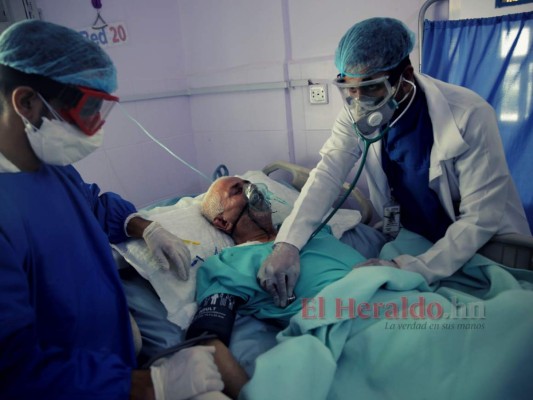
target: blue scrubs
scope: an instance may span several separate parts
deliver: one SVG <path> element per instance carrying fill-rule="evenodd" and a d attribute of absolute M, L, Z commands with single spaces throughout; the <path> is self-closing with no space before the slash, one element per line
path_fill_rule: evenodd
<path fill-rule="evenodd" d="M 43 165 L 37 172 L 0 173 L 0 398 L 33 399 L 128 399 L 132 371 L 136 364 L 127 306 L 110 248 L 109 242 L 119 242 L 126 239 L 123 226 L 126 217 L 136 210 L 131 204 L 112 193 L 99 195 L 99 187 L 85 184 L 72 166 L 58 167 Z"/>
<path fill-rule="evenodd" d="M 400 221 L 403 227 L 417 233 L 434 242 L 443 237 L 449 225 L 453 222 L 446 213 L 439 200 L 437 195 L 429 186 L 429 166 L 431 150 L 434 142 L 432 125 L 424 93 L 419 89 L 410 107 L 397 123 L 383 138 L 382 151 L 382 165 L 392 191 L 393 198 L 400 206 Z"/>

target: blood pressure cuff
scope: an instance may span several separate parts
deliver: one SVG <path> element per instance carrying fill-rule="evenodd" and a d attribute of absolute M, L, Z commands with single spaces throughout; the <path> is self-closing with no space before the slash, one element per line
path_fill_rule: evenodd
<path fill-rule="evenodd" d="M 186 335 L 186 339 L 197 337 L 204 333 L 209 333 L 214 334 L 228 347 L 238 307 L 245 302 L 242 298 L 229 294 L 222 293 L 211 295 L 202 300 L 194 317 L 189 327 Z"/>

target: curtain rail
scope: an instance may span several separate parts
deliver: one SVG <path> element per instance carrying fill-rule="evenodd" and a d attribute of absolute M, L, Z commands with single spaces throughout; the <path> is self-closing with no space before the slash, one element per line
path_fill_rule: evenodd
<path fill-rule="evenodd" d="M 423 39 L 423 30 L 425 14 L 428 8 L 434 3 L 441 1 L 442 0 L 427 0 L 422 6 L 419 12 L 418 23 L 418 27 L 419 49 L 419 72 L 422 72 L 422 59 Z"/>

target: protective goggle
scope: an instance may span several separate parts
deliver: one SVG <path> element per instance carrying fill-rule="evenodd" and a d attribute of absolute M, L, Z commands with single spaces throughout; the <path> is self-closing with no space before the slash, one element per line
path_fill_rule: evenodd
<path fill-rule="evenodd" d="M 340 91 L 346 106 L 351 109 L 358 108 L 368 111 L 373 111 L 380 108 L 389 101 L 393 94 L 393 89 L 389 82 L 389 77 L 385 76 L 370 80 L 356 83 L 346 83 L 344 77 L 339 75 L 333 82 L 334 85 L 338 87 Z"/>
<path fill-rule="evenodd" d="M 60 100 L 63 105 L 59 112 L 60 116 L 68 122 L 76 124 L 82 132 L 89 136 L 94 135 L 103 125 L 112 108 L 119 100 L 119 98 L 104 92 L 78 86 L 76 87 L 68 87 L 60 96 Z"/>

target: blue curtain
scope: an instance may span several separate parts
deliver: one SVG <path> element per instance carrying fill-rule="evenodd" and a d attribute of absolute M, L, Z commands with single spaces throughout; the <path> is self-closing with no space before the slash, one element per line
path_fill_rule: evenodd
<path fill-rule="evenodd" d="M 533 12 L 528 12 L 497 17 L 448 21 L 425 21 L 424 25 L 422 61 L 422 72 L 436 78 L 472 89 L 486 99 L 494 108 L 498 117 L 500 131 L 510 170 L 519 191 L 528 219 L 531 230 L 533 231 Z"/>

